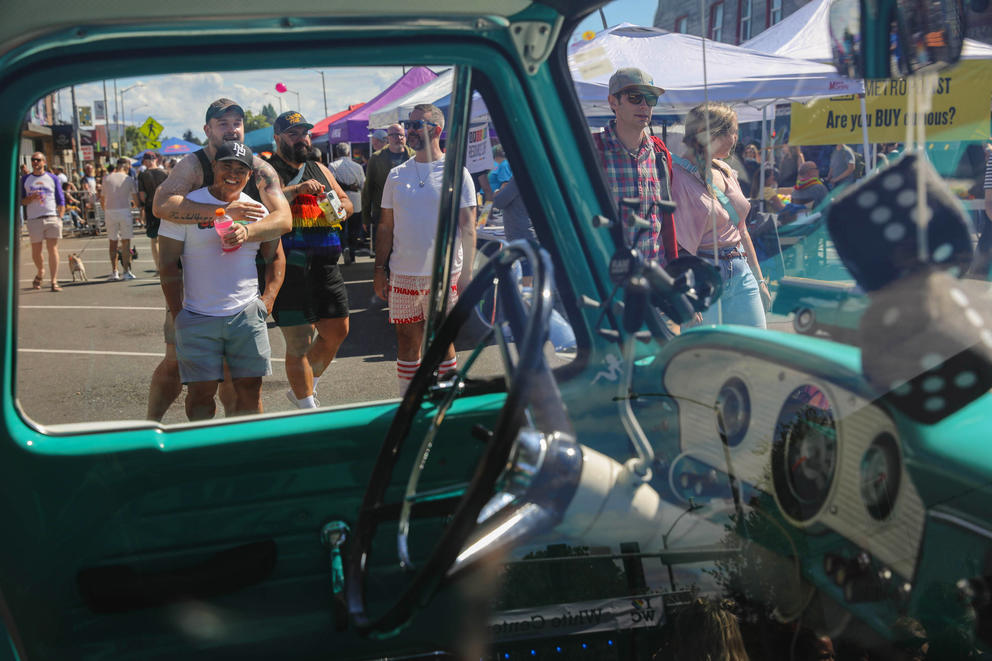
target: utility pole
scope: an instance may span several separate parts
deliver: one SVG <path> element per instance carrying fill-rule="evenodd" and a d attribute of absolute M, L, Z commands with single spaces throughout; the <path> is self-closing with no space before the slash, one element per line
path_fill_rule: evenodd
<path fill-rule="evenodd" d="M 103 84 L 104 110 L 106 139 L 108 144 L 106 146 L 108 158 L 111 150 L 111 146 L 110 144 L 111 140 L 109 124 L 109 108 L 107 102 L 107 93 L 106 82 L 104 79 Z"/>
<path fill-rule="evenodd" d="M 325 118 L 329 116 L 327 103 L 326 92 L 325 75 L 323 71 L 316 70 L 316 72 L 320 74 L 322 81 L 323 100 L 324 108 L 324 116 Z"/>
<path fill-rule="evenodd" d="M 76 97 L 74 85 L 71 88 L 72 114 L 72 119 L 74 138 L 74 143 L 75 147 L 74 152 L 74 157 L 76 161 L 76 167 L 81 170 L 82 166 L 81 149 L 77 106 L 76 101 Z"/>
<path fill-rule="evenodd" d="M 117 139 L 117 157 L 121 157 L 121 144 L 120 125 L 118 103 L 118 94 L 116 80 L 115 78 L 114 81 L 115 115 L 114 113 L 115 123 L 115 131 Z"/>

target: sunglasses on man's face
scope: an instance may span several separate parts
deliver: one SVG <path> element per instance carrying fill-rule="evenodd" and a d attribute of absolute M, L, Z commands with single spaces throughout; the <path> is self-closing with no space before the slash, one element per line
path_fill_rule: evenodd
<path fill-rule="evenodd" d="M 653 94 L 640 92 L 627 92 L 623 94 L 632 105 L 639 105 L 643 102 L 652 107 L 656 106 L 658 102 L 658 96 Z"/>
<path fill-rule="evenodd" d="M 40 158 L 31 158 L 30 160 L 33 162 L 44 162 L 44 159 Z"/>
<path fill-rule="evenodd" d="M 419 131 L 425 125 L 432 127 L 436 127 L 440 125 L 427 120 L 422 119 L 418 120 L 407 120 L 403 122 L 404 128 L 408 131 L 412 130 Z"/>

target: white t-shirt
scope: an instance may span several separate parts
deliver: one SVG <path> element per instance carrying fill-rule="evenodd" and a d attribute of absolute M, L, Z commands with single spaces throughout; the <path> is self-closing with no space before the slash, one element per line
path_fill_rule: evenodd
<path fill-rule="evenodd" d="M 116 171 L 103 177 L 103 193 L 107 210 L 126 210 L 130 209 L 130 203 L 132 199 L 132 195 L 137 193 L 136 181 L 123 172 Z"/>
<path fill-rule="evenodd" d="M 419 163 L 413 157 L 390 171 L 384 185 L 381 208 L 393 210 L 394 220 L 392 253 L 389 261 L 390 271 L 402 275 L 425 276 L 432 274 L 435 242 L 440 204 L 440 194 L 443 182 L 444 158 L 429 163 Z M 463 167 L 463 181 L 459 208 L 476 207 L 475 188 L 470 174 Z M 461 271 L 462 249 L 458 234 L 456 234 L 457 245 L 453 271 Z"/>
<path fill-rule="evenodd" d="M 23 181 L 23 194 L 40 193 L 41 199 L 34 199 L 26 205 L 25 214 L 26 219 L 50 216 L 56 216 L 59 197 L 61 189 L 58 185 L 57 177 L 53 174 L 45 172 L 41 175 L 27 174 Z"/>
<path fill-rule="evenodd" d="M 192 312 L 208 316 L 230 316 L 241 311 L 258 296 L 258 280 L 255 259 L 260 243 L 248 242 L 235 252 L 223 253 L 220 236 L 216 233 L 212 222 L 200 224 L 180 224 L 163 219 L 159 231 L 159 235 L 184 242 L 182 257 L 184 293 L 183 307 Z M 188 193 L 186 198 L 194 202 L 214 204 L 218 207 L 226 207 L 227 203 L 221 201 L 211 195 L 205 187 Z M 248 196 L 241 192 L 240 201 L 254 201 Z"/>

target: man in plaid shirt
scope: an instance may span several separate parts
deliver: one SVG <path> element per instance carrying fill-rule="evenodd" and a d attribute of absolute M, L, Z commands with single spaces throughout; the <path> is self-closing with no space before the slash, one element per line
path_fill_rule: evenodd
<path fill-rule="evenodd" d="M 608 102 L 616 117 L 600 132 L 593 135 L 599 161 L 622 219 L 625 242 L 630 247 L 636 234 L 632 217 L 635 212 L 650 223 L 650 230 L 643 233 L 636 246 L 644 257 L 657 260 L 663 265 L 679 256 L 672 217 L 664 218 L 658 203 L 669 198 L 670 178 L 672 170 L 671 157 L 667 148 L 659 138 L 647 135 L 644 130 L 650 123 L 653 109 L 664 90 L 654 85 L 650 75 L 636 67 L 617 70 L 610 79 Z M 620 202 L 625 198 L 637 198 L 639 202 L 636 212 Z M 663 187 L 659 175 L 658 158 L 664 159 L 662 171 L 668 179 Z"/>

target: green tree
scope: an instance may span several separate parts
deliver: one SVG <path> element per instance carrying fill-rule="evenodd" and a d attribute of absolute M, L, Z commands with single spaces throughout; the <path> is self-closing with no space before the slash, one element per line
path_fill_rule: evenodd
<path fill-rule="evenodd" d="M 146 137 L 140 133 L 138 127 L 130 125 L 125 125 L 125 143 L 123 151 L 124 155 L 131 155 L 144 149 L 146 144 Z"/>
<path fill-rule="evenodd" d="M 261 114 L 268 120 L 270 124 L 274 124 L 277 114 L 274 108 L 271 103 L 263 105 L 261 110 Z"/>
<path fill-rule="evenodd" d="M 590 556 L 590 549 L 584 546 L 572 547 L 563 544 L 549 545 L 546 550 L 533 552 L 525 556 L 524 560 L 547 560 L 543 562 L 519 562 L 506 565 L 503 572 L 502 591 L 495 605 L 496 610 L 504 610 L 623 596 L 628 594 L 624 572 L 610 556 Z M 546 561 L 553 558 L 558 561 Z"/>
<path fill-rule="evenodd" d="M 259 129 L 267 127 L 272 125 L 272 122 L 268 120 L 264 114 L 256 114 L 251 111 L 246 109 L 245 112 L 244 131 L 247 133 Z"/>
<path fill-rule="evenodd" d="M 188 142 L 199 145 L 203 145 L 202 139 L 195 135 L 191 129 L 187 129 L 183 134 L 182 139 Z"/>

